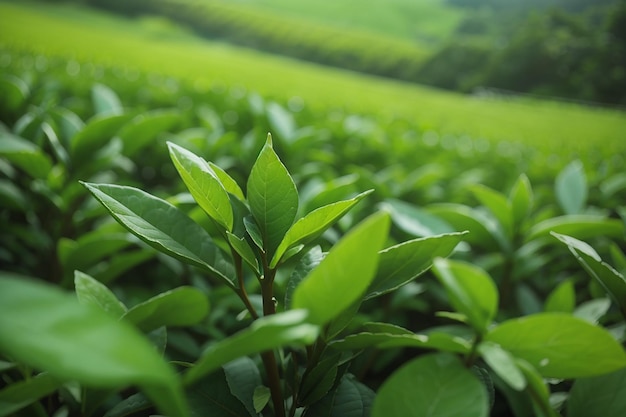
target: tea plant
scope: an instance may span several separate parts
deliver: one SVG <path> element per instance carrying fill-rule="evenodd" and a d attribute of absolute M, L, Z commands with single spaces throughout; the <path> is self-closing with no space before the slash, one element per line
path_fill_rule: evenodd
<path fill-rule="evenodd" d="M 149 334 L 161 353 L 165 347 L 168 327 L 199 324 L 209 311 L 206 297 L 195 288 L 182 287 L 160 294 L 128 310 L 103 284 L 78 271 L 75 276 L 78 304 L 51 288 L 3 273 L 0 347 L 8 360 L 7 369 L 17 369 L 23 376 L 0 392 L 0 397 L 7 405 L 5 414 L 24 408 L 56 390 L 73 392 L 67 380 L 78 382 L 81 393 L 65 401 L 67 409 L 80 409 L 84 416 L 96 411 L 104 399 L 127 384 L 137 384 L 143 392 L 119 401 L 106 415 L 126 415 L 153 405 L 168 415 L 212 414 L 225 410 L 240 415 L 433 415 L 488 415 L 494 397 L 493 387 L 522 394 L 538 415 L 555 416 L 543 378 L 567 379 L 597 376 L 625 368 L 626 352 L 605 329 L 565 313 L 545 313 L 493 323 L 498 309 L 498 292 L 491 278 L 481 268 L 462 262 L 443 259 L 466 237 L 462 231 L 411 240 L 385 248 L 391 216 L 382 211 L 365 218 L 325 253 L 314 241 L 369 193 L 325 205 L 298 218 L 298 190 L 268 138 L 247 179 L 246 194 L 226 171 L 173 143 L 168 144 L 171 159 L 192 196 L 211 221 L 211 234 L 174 205 L 134 187 L 91 183 L 82 183 L 121 225 L 153 248 L 200 269 L 236 293 L 251 319 L 249 325 L 238 333 L 209 344 L 193 363 L 175 362 L 184 369 L 179 377 L 139 333 Z M 466 325 L 430 329 L 419 334 L 392 324 L 369 322 L 355 334 L 348 326 L 363 301 L 392 292 L 424 273 L 434 261 L 434 271 L 455 311 L 440 314 Z M 380 349 L 407 347 L 436 351 L 408 362 L 382 384 L 377 394 L 350 374 L 350 364 L 360 350 L 374 346 Z M 619 299 L 626 284 L 620 274 L 610 270 L 609 291 Z M 289 265 L 294 265 L 281 299 L 277 298 L 276 276 Z M 590 266 L 599 264 L 591 252 L 572 238 L 557 235 L 574 250 L 583 248 Z M 247 289 L 260 288 L 262 306 L 255 306 Z M 260 354 L 261 370 L 253 359 Z M 46 372 L 37 375 L 30 367 Z M 46 413 L 38 402 L 39 413 Z"/>

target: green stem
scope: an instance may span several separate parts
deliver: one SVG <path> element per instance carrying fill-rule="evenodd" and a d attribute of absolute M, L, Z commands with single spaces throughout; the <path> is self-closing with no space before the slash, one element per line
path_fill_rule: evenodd
<path fill-rule="evenodd" d="M 254 307 L 251 303 L 246 291 L 245 286 L 243 271 L 243 262 L 241 257 L 231 246 L 231 251 L 233 259 L 235 266 L 239 287 L 236 291 L 238 295 L 243 302 L 253 319 L 257 320 L 259 316 Z"/>
<path fill-rule="evenodd" d="M 276 417 L 285 417 L 285 408 L 277 362 L 273 351 L 265 351 L 261 355 L 267 375 L 271 396 L 275 411 Z M 276 313 L 276 307 L 273 294 L 273 284 L 276 271 L 269 268 L 265 254 L 262 257 L 263 266 L 265 274 L 260 280 L 263 303 L 263 313 L 265 317 Z"/>
<path fill-rule="evenodd" d="M 482 341 L 483 335 L 481 334 L 477 334 L 473 344 L 471 350 L 467 356 L 465 362 L 466 367 L 468 367 L 468 368 L 472 366 L 476 360 L 479 354 L 477 350 L 479 345 Z"/>

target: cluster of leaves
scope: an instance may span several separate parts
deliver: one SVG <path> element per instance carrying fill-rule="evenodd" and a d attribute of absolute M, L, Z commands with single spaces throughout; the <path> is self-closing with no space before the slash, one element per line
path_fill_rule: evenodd
<path fill-rule="evenodd" d="M 523 167 L 525 149 L 480 151 L 464 142 L 402 136 L 411 127 L 396 120 L 383 125 L 365 117 L 333 115 L 318 119 L 305 110 L 297 114 L 252 94 L 191 90 L 176 82 L 137 74 L 134 82 L 97 67 L 88 69 L 117 91 L 81 76 L 67 63 L 70 75 L 36 73 L 48 60 L 12 55 L 13 74 L 1 74 L 3 127 L 0 131 L 2 225 L 3 271 L 0 277 L 0 415 L 138 415 L 154 409 L 171 416 L 202 415 L 402 416 L 407 415 L 543 416 L 622 415 L 625 404 L 602 398 L 624 398 L 626 301 L 623 194 L 626 178 L 607 167 L 593 178 L 578 160 L 551 171 L 540 164 L 527 166 L 529 175 L 512 173 L 511 166 Z M 274 130 L 276 139 L 259 130 Z"/>

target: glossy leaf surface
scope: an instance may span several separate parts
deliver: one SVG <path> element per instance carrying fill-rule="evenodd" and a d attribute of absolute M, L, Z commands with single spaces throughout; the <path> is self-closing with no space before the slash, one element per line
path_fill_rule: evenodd
<path fill-rule="evenodd" d="M 115 296 L 112 291 L 103 284 L 86 274 L 75 270 L 74 279 L 75 288 L 78 299 L 81 304 L 93 305 L 98 307 L 109 314 L 113 317 L 118 319 L 126 313 L 127 309 L 125 305 Z"/>
<path fill-rule="evenodd" d="M 142 240 L 158 250 L 183 261 L 202 268 L 222 279 L 230 286 L 235 288 L 234 271 L 232 265 L 225 259 L 206 231 L 174 206 L 163 200 L 136 188 L 116 185 L 83 183 L 89 190 L 105 207 L 117 221 Z"/>
<path fill-rule="evenodd" d="M 21 362 L 37 369 L 48 371 L 51 375 L 64 380 L 74 380 L 92 387 L 124 387 L 130 384 L 138 384 L 164 413 L 183 416 L 188 414 L 182 399 L 182 392 L 173 371 L 155 351 L 148 341 L 128 324 L 115 319 L 99 309 L 79 304 L 75 298 L 47 285 L 21 277 L 4 274 L 0 278 L 0 350 Z"/>
<path fill-rule="evenodd" d="M 388 213 L 380 212 L 369 217 L 354 228 L 337 243 L 315 269 L 302 281 L 293 294 L 293 308 L 303 308 L 310 312 L 311 323 L 322 324 L 326 323 L 338 315 L 353 303 L 361 298 L 374 277 L 378 263 L 378 253 L 386 239 L 389 227 L 390 219 Z"/>
<path fill-rule="evenodd" d="M 405 364 L 385 381 L 379 390 L 374 402 L 372 412 L 372 417 L 463 417 L 467 416 L 478 417 L 487 417 L 489 410 L 487 393 L 484 387 L 472 372 L 463 366 L 459 359 L 451 354 L 441 353 L 422 356 Z"/>
<path fill-rule="evenodd" d="M 192 195 L 196 201 L 208 215 L 226 230 L 232 231 L 233 225 L 233 211 L 230 204 L 230 200 L 227 192 L 216 175 L 205 160 L 197 156 L 191 152 L 175 144 L 168 142 L 170 156 L 179 174 Z"/>
<path fill-rule="evenodd" d="M 495 285 L 487 273 L 478 267 L 464 262 L 447 260 L 439 257 L 434 262 L 434 270 L 435 274 L 446 290 L 451 304 L 456 311 L 466 316 L 470 324 L 480 333 L 484 333 L 495 316 L 498 305 L 498 293 Z"/>
<path fill-rule="evenodd" d="M 315 340 L 319 332 L 319 327 L 308 323 L 306 310 L 291 310 L 287 312 L 261 318 L 252 323 L 248 328 L 228 338 L 211 345 L 202 355 L 191 369 L 187 373 L 184 378 L 185 384 L 190 384 L 217 369 L 222 365 L 240 357 L 254 354 L 291 344 L 310 344 Z"/>
<path fill-rule="evenodd" d="M 202 320 L 208 314 L 209 308 L 208 298 L 200 291 L 192 287 L 180 287 L 175 289 L 162 293 L 152 298 L 133 307 L 127 311 L 123 318 L 129 321 L 145 332 L 149 332 L 162 326 L 183 326 L 196 324 Z"/>
<path fill-rule="evenodd" d="M 288 249 L 300 244 L 307 244 L 322 234 L 327 229 L 346 213 L 357 203 L 367 195 L 371 193 L 371 190 L 360 194 L 352 199 L 338 202 L 327 205 L 314 210 L 294 223 L 288 230 L 276 251 L 270 265 L 272 268 L 276 266 Z"/>
<path fill-rule="evenodd" d="M 596 375 L 617 370 L 626 366 L 626 352 L 608 331 L 573 316 L 560 313 L 544 313 L 505 321 L 487 334 L 485 340 L 496 343 L 517 357 L 526 360 L 545 377 L 569 379 Z"/>
<path fill-rule="evenodd" d="M 271 259 L 284 236 L 291 226 L 295 218 L 298 208 L 298 194 L 292 178 L 272 147 L 271 135 L 268 139 L 252 168 L 247 184 L 247 196 L 251 211 L 259 227 L 263 242 L 263 247 L 269 259 Z"/>
<path fill-rule="evenodd" d="M 368 289 L 365 299 L 370 299 L 395 290 L 416 278 L 428 270 L 432 265 L 433 260 L 438 257 L 447 257 L 468 232 L 461 233 L 452 233 L 410 240 L 380 251 L 379 256 L 379 266 L 375 277 Z"/>

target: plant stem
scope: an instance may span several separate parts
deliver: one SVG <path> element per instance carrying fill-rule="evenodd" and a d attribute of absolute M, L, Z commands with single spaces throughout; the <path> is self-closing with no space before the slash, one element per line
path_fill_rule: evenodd
<path fill-rule="evenodd" d="M 466 367 L 471 367 L 477 359 L 478 353 L 477 349 L 482 340 L 483 336 L 482 334 L 477 333 L 473 344 L 470 352 L 466 358 L 465 363 Z"/>
<path fill-rule="evenodd" d="M 236 292 L 244 304 L 254 320 L 258 319 L 258 314 L 253 306 L 250 301 L 246 291 L 243 273 L 243 264 L 241 256 L 231 247 L 231 251 L 236 270 L 237 279 L 238 279 L 239 288 Z"/>
<path fill-rule="evenodd" d="M 275 411 L 276 417 L 285 417 L 285 410 L 278 367 L 275 356 L 273 351 L 267 351 L 260 354 L 267 374 L 270 391 Z M 263 254 L 263 264 L 265 274 L 260 281 L 263 301 L 263 313 L 265 317 L 276 313 L 276 308 L 273 293 L 273 282 L 275 277 L 276 271 L 269 268 L 266 259 L 265 254 Z"/>

